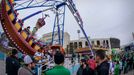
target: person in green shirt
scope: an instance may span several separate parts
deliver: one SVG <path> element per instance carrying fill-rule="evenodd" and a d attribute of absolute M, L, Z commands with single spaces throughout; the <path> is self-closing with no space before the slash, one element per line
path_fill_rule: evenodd
<path fill-rule="evenodd" d="M 119 75 L 119 70 L 120 68 L 119 61 L 115 61 L 115 66 L 114 71 L 114 75 Z"/>
<path fill-rule="evenodd" d="M 44 75 L 71 75 L 69 70 L 63 66 L 64 62 L 64 55 L 60 52 L 56 52 L 56 54 L 54 56 L 54 61 L 56 65 L 54 68 L 45 72 Z"/>

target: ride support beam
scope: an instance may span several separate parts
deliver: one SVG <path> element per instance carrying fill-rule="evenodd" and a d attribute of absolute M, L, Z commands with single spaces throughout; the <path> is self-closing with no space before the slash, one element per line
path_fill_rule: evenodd
<path fill-rule="evenodd" d="M 47 8 L 49 9 L 42 10 L 34 13 L 22 19 L 23 22 L 28 19 L 32 17 L 41 13 L 52 9 L 53 8 Z"/>
<path fill-rule="evenodd" d="M 86 33 L 83 27 L 83 22 L 81 16 L 80 16 L 78 11 L 75 7 L 75 5 L 71 0 L 67 0 L 66 3 L 68 7 L 73 15 L 78 24 L 84 35 L 88 43 L 88 46 L 91 50 L 91 55 L 95 56 L 94 55 L 93 50 L 92 51 L 92 46 Z"/>
<path fill-rule="evenodd" d="M 28 19 L 40 13 L 42 13 L 42 11 L 37 11 L 39 12 L 36 12 L 22 19 L 23 22 Z"/>

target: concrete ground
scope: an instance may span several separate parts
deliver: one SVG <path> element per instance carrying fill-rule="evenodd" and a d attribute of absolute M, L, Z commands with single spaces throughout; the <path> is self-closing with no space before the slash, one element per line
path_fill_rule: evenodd
<path fill-rule="evenodd" d="M 2 60 L 0 60 L 0 75 L 6 75 L 5 72 L 5 62 Z"/>
<path fill-rule="evenodd" d="M 134 75 L 134 70 L 130 71 L 128 73 L 124 74 L 121 75 Z"/>

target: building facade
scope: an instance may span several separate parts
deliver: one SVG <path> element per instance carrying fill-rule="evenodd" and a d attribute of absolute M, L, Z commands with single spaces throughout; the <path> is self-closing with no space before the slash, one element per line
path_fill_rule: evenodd
<path fill-rule="evenodd" d="M 81 37 L 77 40 L 70 40 L 70 36 L 69 33 L 65 32 L 64 35 L 64 40 L 63 47 L 67 53 L 71 53 L 75 52 L 78 48 L 87 48 L 88 47 L 88 43 L 85 37 Z M 110 53 L 111 51 L 111 49 L 114 48 L 120 48 L 120 40 L 116 38 L 98 38 L 90 39 L 89 37 L 90 42 L 93 47 L 100 47 L 105 48 L 109 50 Z M 52 42 L 52 32 L 50 33 L 44 34 L 42 38 L 41 37 L 41 41 L 46 42 L 44 43 L 48 44 Z M 58 35 L 55 35 L 54 41 L 55 40 L 54 44 L 59 44 L 57 43 L 58 41 Z"/>
<path fill-rule="evenodd" d="M 50 33 L 44 34 L 40 40 L 46 43 L 46 44 L 50 44 L 52 41 L 52 32 Z M 69 33 L 65 32 L 64 33 L 64 37 L 63 48 L 66 49 L 68 44 L 70 43 L 70 37 Z M 54 40 L 53 44 L 58 44 L 58 35 L 55 35 L 54 38 Z"/>
<path fill-rule="evenodd" d="M 102 38 L 90 39 L 89 37 L 91 45 L 94 47 L 105 48 L 109 50 L 109 54 L 110 53 L 112 48 L 120 48 L 120 40 L 116 38 Z M 82 37 L 78 40 L 71 40 L 68 46 L 67 45 L 68 49 L 67 47 L 68 51 L 68 53 L 76 52 L 74 51 L 77 50 L 77 48 L 84 48 L 88 47 L 88 43 L 86 39 L 87 38 Z"/>

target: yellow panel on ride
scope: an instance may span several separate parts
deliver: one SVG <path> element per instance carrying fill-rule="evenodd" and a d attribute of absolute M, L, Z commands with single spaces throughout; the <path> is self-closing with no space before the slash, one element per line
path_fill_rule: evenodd
<path fill-rule="evenodd" d="M 18 32 L 21 28 L 21 25 L 17 22 L 16 22 L 15 26 Z"/>
<path fill-rule="evenodd" d="M 8 12 L 11 8 L 7 3 L 6 6 L 6 11 Z"/>
<path fill-rule="evenodd" d="M 29 41 L 29 45 L 32 45 L 33 44 L 33 40 L 32 39 Z"/>
<path fill-rule="evenodd" d="M 26 39 L 28 36 L 26 32 L 24 31 L 22 31 L 21 34 L 24 39 Z"/>
<path fill-rule="evenodd" d="M 39 50 L 40 48 L 40 46 L 36 45 L 34 47 L 35 50 Z"/>
<path fill-rule="evenodd" d="M 9 16 L 12 22 L 15 18 L 15 17 L 13 13 L 12 12 Z"/>

